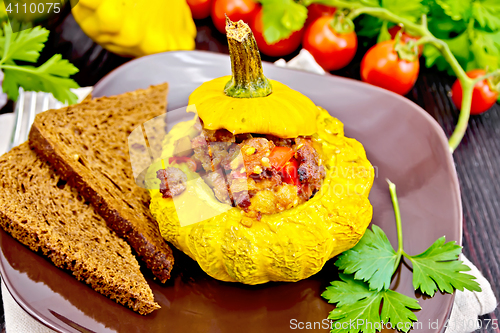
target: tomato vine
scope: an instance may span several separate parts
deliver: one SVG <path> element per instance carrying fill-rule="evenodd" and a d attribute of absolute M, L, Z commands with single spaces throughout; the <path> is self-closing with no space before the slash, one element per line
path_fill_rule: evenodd
<path fill-rule="evenodd" d="M 436 37 L 429 31 L 427 24 L 427 15 L 423 14 L 419 23 L 415 23 L 384 8 L 363 6 L 361 3 L 338 0 L 328 0 L 329 5 L 345 10 L 350 10 L 347 18 L 353 20 L 362 14 L 370 15 L 378 18 L 384 20 L 398 24 L 402 24 L 408 32 L 415 36 L 421 37 L 418 41 L 414 42 L 415 46 L 426 44 L 430 44 L 439 50 L 451 67 L 461 84 L 463 89 L 462 106 L 456 127 L 449 139 L 448 144 L 452 153 L 463 139 L 469 121 L 472 98 L 472 94 L 475 84 L 493 75 L 500 75 L 500 70 L 479 77 L 474 79 L 469 78 L 460 64 L 451 51 L 447 43 Z"/>
<path fill-rule="evenodd" d="M 450 65 L 453 71 L 461 83 L 463 91 L 462 106 L 456 127 L 449 139 L 449 148 L 452 153 L 458 146 L 465 134 L 470 116 L 473 89 L 475 84 L 493 75 L 500 75 L 500 70 L 479 77 L 474 79 L 469 78 L 464 70 L 449 48 L 448 44 L 434 36 L 429 30 L 427 24 L 427 16 L 423 14 L 419 23 L 415 23 L 391 12 L 385 8 L 367 7 L 360 4 L 341 0 L 330 0 L 327 4 L 344 9 L 349 9 L 350 13 L 346 16 L 352 20 L 362 14 L 366 14 L 395 23 L 399 23 L 404 25 L 405 29 L 415 36 L 422 37 L 414 45 L 430 44 L 437 48 Z"/>
<path fill-rule="evenodd" d="M 264 7 L 264 34 L 279 31 L 273 38 L 279 40 L 286 37 L 303 26 L 305 20 L 303 9 L 313 4 L 321 4 L 337 8 L 337 12 L 343 11 L 351 21 L 365 14 L 359 23 L 364 27 L 360 33 L 367 35 L 367 31 L 378 31 L 382 25 L 379 37 L 389 37 L 387 22 L 402 25 L 407 32 L 419 40 L 410 40 L 409 43 L 420 48 L 425 44 L 434 46 L 423 50 L 427 67 L 437 65 L 440 70 L 447 69 L 455 74 L 462 87 L 462 99 L 461 108 L 456 127 L 449 139 L 450 152 L 454 151 L 464 137 L 470 116 L 472 97 L 475 84 L 489 77 L 491 89 L 498 91 L 500 87 L 500 70 L 475 78 L 468 77 L 466 70 L 489 67 L 494 70 L 500 67 L 500 20 L 496 14 L 500 14 L 500 7 L 494 1 L 486 0 L 481 2 L 465 0 L 458 6 L 452 5 L 450 0 L 431 1 L 411 0 L 405 1 L 387 0 L 258 0 Z M 435 27 L 440 23 L 448 27 L 442 31 Z M 281 15 L 270 15 L 278 8 Z"/>

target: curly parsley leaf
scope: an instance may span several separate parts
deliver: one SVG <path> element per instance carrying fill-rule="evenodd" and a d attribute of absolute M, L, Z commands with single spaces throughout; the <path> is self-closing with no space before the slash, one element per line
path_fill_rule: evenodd
<path fill-rule="evenodd" d="M 356 246 L 340 255 L 335 264 L 340 269 L 349 274 L 354 274 L 355 279 L 368 282 L 371 289 L 380 290 L 389 288 L 392 276 L 397 268 L 400 261 L 401 255 L 396 253 L 386 235 L 379 226 L 373 225 L 372 230 L 367 229 L 364 235 Z"/>
<path fill-rule="evenodd" d="M 436 0 L 435 2 L 439 5 L 450 18 L 456 21 L 463 20 L 468 21 L 472 14 L 472 2 L 469 0 Z"/>
<path fill-rule="evenodd" d="M 475 281 L 475 277 L 469 274 L 462 273 L 471 269 L 457 258 L 461 252 L 461 246 L 457 245 L 455 241 L 447 242 L 447 244 L 444 236 L 434 242 L 427 250 L 420 254 L 409 258 L 413 266 L 413 285 L 415 289 L 419 289 L 424 293 L 432 297 L 439 287 L 442 292 L 453 293 L 455 289 L 462 290 L 467 289 L 473 291 L 481 291 L 479 284 Z"/>
<path fill-rule="evenodd" d="M 473 59 L 467 63 L 466 70 L 478 68 L 487 68 L 490 70 L 494 70 L 500 68 L 500 31 L 495 33 L 491 33 L 479 30 L 476 30 L 475 38 L 471 44 L 470 50 L 473 56 Z"/>
<path fill-rule="evenodd" d="M 383 22 L 384 21 L 373 16 L 365 15 L 360 20 L 358 25 L 356 26 L 357 30 L 357 34 L 360 36 L 372 37 L 376 36 L 380 33 Z"/>
<path fill-rule="evenodd" d="M 69 77 L 79 71 L 77 68 L 57 54 L 38 67 L 26 65 L 18 65 L 15 61 L 35 62 L 37 61 L 48 37 L 49 31 L 40 27 L 28 28 L 17 32 L 13 32 L 10 24 L 4 24 L 2 34 L 0 38 L 0 68 L 4 73 L 4 78 L 2 86 L 3 90 L 11 100 L 17 100 L 20 86 L 29 91 L 42 91 L 52 93 L 56 99 L 62 102 L 76 103 L 77 99 L 76 95 L 70 91 L 70 88 L 78 88 L 78 84 Z"/>
<path fill-rule="evenodd" d="M 416 310 L 421 309 L 417 300 L 391 290 L 376 291 L 369 288 L 368 284 L 354 279 L 352 275 L 339 274 L 341 281 L 333 281 L 322 295 L 330 303 L 336 303 L 336 308 L 329 314 L 328 318 L 336 321 L 331 332 L 336 333 L 344 332 L 353 333 L 361 332 L 368 333 L 374 333 L 382 327 L 381 323 L 391 323 L 392 327 L 397 327 L 404 332 L 408 332 L 412 325 L 412 322 L 417 320 L 416 315 L 410 310 Z M 382 302 L 382 310 L 380 308 Z"/>
<path fill-rule="evenodd" d="M 382 7 L 404 18 L 411 20 L 415 22 L 419 20 L 422 14 L 426 14 L 428 9 L 422 2 L 422 0 L 381 0 Z"/>
<path fill-rule="evenodd" d="M 373 7 L 378 7 L 381 5 L 380 4 L 379 0 L 360 0 L 354 1 L 356 0 L 350 0 L 349 2 L 353 4 L 356 4 L 364 6 Z M 335 5 L 334 1 L 330 0 L 301 0 L 300 2 L 306 6 L 308 6 L 314 3 L 322 4 L 331 6 L 335 6 Z"/>
<path fill-rule="evenodd" d="M 435 37 L 442 39 L 448 39 L 454 37 L 459 34 L 463 33 L 467 28 L 467 22 L 463 20 L 454 20 L 449 16 L 447 15 L 442 7 L 432 2 L 429 8 L 428 24 L 429 30 L 433 33 Z"/>
<path fill-rule="evenodd" d="M 493 31 L 500 29 L 500 2 L 497 0 L 480 0 L 474 2 L 472 6 L 472 15 L 474 18 L 482 28 L 487 28 Z"/>
<path fill-rule="evenodd" d="M 262 17 L 264 28 L 264 37 L 268 43 L 274 43 L 280 40 L 288 38 L 293 32 L 299 30 L 303 27 L 307 17 L 307 10 L 305 6 L 292 0 L 259 0 L 263 7 L 263 12 Z"/>
<path fill-rule="evenodd" d="M 366 6 L 373 7 L 379 7 L 380 5 L 380 4 L 379 0 L 360 0 L 360 3 Z"/>

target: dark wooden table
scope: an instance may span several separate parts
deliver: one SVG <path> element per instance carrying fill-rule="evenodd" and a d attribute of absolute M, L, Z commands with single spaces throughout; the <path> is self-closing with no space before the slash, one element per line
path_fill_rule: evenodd
<path fill-rule="evenodd" d="M 461 187 L 464 217 L 463 232 L 463 252 L 479 269 L 490 282 L 497 298 L 500 300 L 500 148 L 500 105 L 496 104 L 492 109 L 482 115 L 472 117 L 465 137 L 454 154 L 455 163 Z M 81 69 L 74 79 L 82 86 L 93 85 L 111 70 L 130 60 L 107 52 L 93 42 L 84 34 L 66 8 L 65 13 L 47 24 L 52 33 L 40 60 L 44 61 L 55 53 L 60 53 Z M 458 113 L 447 94 L 454 79 L 434 69 L 426 69 L 422 66 L 421 73 L 415 86 L 406 97 L 413 101 L 429 112 L 442 127 L 447 135 L 451 135 L 457 120 Z M 224 36 L 216 31 L 209 19 L 198 22 L 197 49 L 227 53 L 227 47 Z M 361 47 L 352 63 L 342 70 L 331 74 L 359 79 L 360 60 L 366 49 Z M 500 319 L 500 309 L 496 308 L 495 312 L 480 318 L 496 320 Z M 12 104 L 8 104 L 0 113 L 12 112 Z M 480 332 L 495 332 L 500 333 L 500 329 L 490 329 L 481 329 Z M 272 61 L 277 59 L 263 56 L 263 60 Z M 286 57 L 287 60 L 293 57 L 296 53 Z"/>

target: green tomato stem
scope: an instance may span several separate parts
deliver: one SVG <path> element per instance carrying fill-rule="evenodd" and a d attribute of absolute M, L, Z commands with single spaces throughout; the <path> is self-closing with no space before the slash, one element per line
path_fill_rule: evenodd
<path fill-rule="evenodd" d="M 472 84 L 472 80 L 468 76 L 452 53 L 447 43 L 443 41 L 434 37 L 429 39 L 428 43 L 432 45 L 439 50 L 445 59 L 447 60 L 458 79 L 461 81 L 462 85 L 468 84 Z"/>
<path fill-rule="evenodd" d="M 354 31 L 354 24 L 351 19 L 347 18 L 343 13 L 339 11 L 337 15 L 337 12 L 332 19 L 329 24 L 333 31 L 339 34 L 343 34 L 350 33 Z"/>
<path fill-rule="evenodd" d="M 428 31 L 426 27 L 415 23 L 409 20 L 399 16 L 383 8 L 371 7 L 362 7 L 353 9 L 347 17 L 352 20 L 359 16 L 359 15 L 366 14 L 385 20 L 395 23 L 402 23 L 405 29 L 414 35 L 423 36 L 432 36 L 432 34 Z M 334 3 L 341 2 L 343 3 L 344 1 L 333 0 Z"/>
<path fill-rule="evenodd" d="M 417 40 L 413 42 L 413 39 L 412 41 L 414 46 L 418 46 L 426 44 L 431 42 L 432 41 L 432 37 L 426 36 L 424 37 L 422 37 Z"/>
<path fill-rule="evenodd" d="M 456 149 L 463 138 L 465 134 L 470 116 L 471 105 L 474 85 L 473 81 L 468 77 L 469 84 L 465 85 L 461 81 L 463 93 L 462 98 L 462 105 L 459 116 L 457 124 L 455 129 L 449 140 L 449 146 L 451 154 Z"/>
<path fill-rule="evenodd" d="M 500 75 L 500 70 L 498 70 L 473 79 L 472 79 L 467 76 L 466 79 L 467 83 L 465 86 L 462 80 L 461 83 L 463 92 L 462 99 L 462 105 L 460 113 L 456 128 L 449 140 L 450 151 L 453 152 L 457 147 L 463 138 L 465 134 L 470 116 L 471 105 L 474 87 L 477 83 L 489 78 L 490 77 Z"/>
<path fill-rule="evenodd" d="M 491 77 L 498 76 L 500 79 L 500 69 L 493 72 L 488 73 L 482 76 L 478 77 L 474 79 L 473 80 L 473 86 L 474 86 L 478 83 L 482 81 Z"/>
<path fill-rule="evenodd" d="M 422 14 L 421 19 L 421 25 L 426 29 L 428 29 L 428 23 L 427 16 L 426 14 Z"/>

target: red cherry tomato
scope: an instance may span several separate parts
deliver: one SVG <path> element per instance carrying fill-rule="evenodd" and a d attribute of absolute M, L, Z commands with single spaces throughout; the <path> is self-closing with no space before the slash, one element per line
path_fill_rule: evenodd
<path fill-rule="evenodd" d="M 336 9 L 337 8 L 317 3 L 313 3 L 307 7 L 308 11 L 308 15 L 305 24 L 306 28 L 308 26 L 320 17 L 325 16 L 331 16 L 335 13 Z"/>
<path fill-rule="evenodd" d="M 226 21 L 225 14 L 233 21 L 237 21 L 242 20 L 248 24 L 256 13 L 259 8 L 258 4 L 252 0 L 213 0 L 212 2 L 211 15 L 213 22 L 216 27 L 220 32 L 225 34 L 225 29 Z"/>
<path fill-rule="evenodd" d="M 289 184 L 295 185 L 296 186 L 300 186 L 300 181 L 298 177 L 298 162 L 295 158 L 291 158 L 284 166 L 282 170 L 280 171 L 283 177 L 283 181 Z"/>
<path fill-rule="evenodd" d="M 187 0 L 187 4 L 188 4 L 190 8 L 192 13 L 192 17 L 195 19 L 202 19 L 207 18 L 210 14 L 211 4 L 212 0 Z"/>
<path fill-rule="evenodd" d="M 420 37 L 413 36 L 409 34 L 405 31 L 404 30 L 401 36 L 401 40 L 404 44 L 411 40 L 415 41 L 419 40 Z M 390 28 L 388 31 L 391 36 L 392 39 L 394 40 L 397 34 L 401 29 L 401 27 L 397 25 Z M 424 45 L 419 45 L 418 50 L 419 48 L 419 56 L 421 56 L 423 52 Z"/>
<path fill-rule="evenodd" d="M 418 59 L 411 61 L 400 59 L 395 49 L 395 41 L 389 40 L 377 44 L 370 49 L 368 51 L 363 58 L 361 64 L 361 77 L 363 81 L 392 91 L 399 94 L 404 95 L 409 92 L 414 85 L 417 79 L 419 71 L 419 63 Z"/>
<path fill-rule="evenodd" d="M 487 81 L 488 80 L 484 80 L 479 82 L 474 86 L 470 113 L 474 115 L 480 114 L 488 110 L 494 105 L 498 98 L 499 92 L 492 90 Z M 457 79 L 452 87 L 452 99 L 457 108 L 461 109 L 462 101 L 462 87 L 460 81 Z M 467 75 L 471 78 L 476 78 L 486 74 L 486 71 L 481 69 L 475 69 L 467 72 Z"/>
<path fill-rule="evenodd" d="M 303 40 L 303 47 L 311 53 L 320 66 L 327 71 L 337 70 L 342 68 L 349 64 L 355 55 L 357 48 L 357 35 L 353 32 L 340 34 L 334 31 L 330 25 L 333 16 L 325 16 L 319 18 L 315 21 L 306 29 Z"/>
<path fill-rule="evenodd" d="M 264 29 L 262 18 L 263 11 L 261 7 L 250 23 L 250 26 L 252 30 L 259 49 L 263 54 L 274 57 L 283 56 L 289 54 L 294 51 L 298 48 L 301 42 L 303 33 L 303 29 L 293 32 L 287 39 L 281 40 L 275 43 L 271 44 L 267 43 L 263 35 Z"/>
<path fill-rule="evenodd" d="M 281 170 L 286 163 L 292 158 L 294 154 L 294 150 L 290 148 L 286 147 L 281 147 L 278 146 L 274 147 L 269 156 L 269 160 L 272 166 L 277 170 Z"/>

